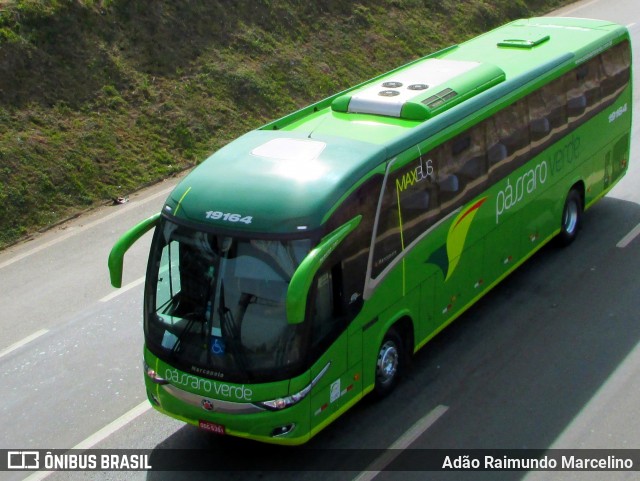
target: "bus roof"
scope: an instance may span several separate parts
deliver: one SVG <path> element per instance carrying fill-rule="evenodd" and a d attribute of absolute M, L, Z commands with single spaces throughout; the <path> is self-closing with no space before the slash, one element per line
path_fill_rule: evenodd
<path fill-rule="evenodd" d="M 185 220 L 232 230 L 268 234 L 298 233 L 319 228 L 340 199 L 372 171 L 389 159 L 483 109 L 496 108 L 512 94 L 523 95 L 550 74 L 571 68 L 595 55 L 608 46 L 629 35 L 624 27 L 604 21 L 571 18 L 542 17 L 515 21 L 463 43 L 420 59 L 247 133 L 210 156 L 181 182 L 170 195 L 164 212 Z"/>

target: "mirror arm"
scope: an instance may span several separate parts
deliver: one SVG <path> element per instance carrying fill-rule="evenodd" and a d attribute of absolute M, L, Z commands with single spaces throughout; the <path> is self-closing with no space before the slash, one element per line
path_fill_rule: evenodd
<path fill-rule="evenodd" d="M 113 287 L 118 288 L 122 287 L 122 280 L 124 256 L 128 249 L 142 236 L 151 229 L 157 225 L 160 217 L 160 212 L 141 222 L 126 232 L 114 245 L 109 255 L 108 262 L 111 283 Z"/>

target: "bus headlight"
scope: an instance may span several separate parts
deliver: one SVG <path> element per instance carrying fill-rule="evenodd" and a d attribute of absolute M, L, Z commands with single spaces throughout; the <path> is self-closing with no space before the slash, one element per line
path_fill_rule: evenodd
<path fill-rule="evenodd" d="M 276 411 L 288 408 L 296 404 L 305 398 L 322 377 L 328 370 L 331 363 L 329 362 L 311 382 L 310 384 L 300 391 L 292 395 L 272 400 L 259 402 L 254 403 L 254 404 L 267 409 Z"/>
<path fill-rule="evenodd" d="M 287 408 L 296 404 L 306 397 L 311 390 L 313 386 L 310 384 L 299 392 L 293 395 L 273 400 L 259 402 L 254 403 L 260 406 L 266 408 L 270 410 L 281 410 Z"/>
<path fill-rule="evenodd" d="M 151 368 L 146 362 L 147 361 L 143 361 L 143 366 L 145 374 L 151 379 L 151 381 L 157 384 L 168 384 L 169 382 L 163 378 L 158 375 L 156 371 Z"/>

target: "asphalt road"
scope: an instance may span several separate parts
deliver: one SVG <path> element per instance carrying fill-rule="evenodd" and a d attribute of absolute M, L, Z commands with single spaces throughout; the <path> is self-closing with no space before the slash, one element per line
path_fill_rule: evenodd
<path fill-rule="evenodd" d="M 620 243 L 640 222 L 640 149 L 637 122 L 634 126 L 631 164 L 627 176 L 607 197 L 585 214 L 583 231 L 568 250 L 547 246 L 419 353 L 406 380 L 383 402 L 364 401 L 311 441 L 309 448 L 380 449 L 396 446 L 416 448 L 640 448 L 640 291 L 636 276 L 640 269 L 640 238 Z M 205 448 L 215 456 L 242 453 L 249 467 L 261 444 L 213 436 L 156 413 L 147 405 L 142 376 L 142 280 L 150 238 L 149 234 L 126 255 L 124 289 L 115 292 L 109 285 L 106 258 L 113 243 L 125 229 L 159 210 L 175 179 L 133 196 L 128 204 L 100 209 L 0 253 L 0 387 L 0 449 L 127 448 Z M 353 480 L 360 472 L 338 470 L 339 461 L 330 458 L 314 460 L 337 470 L 324 472 L 224 472 L 181 475 L 177 473 L 52 473 L 47 479 L 262 479 Z M 608 19 L 630 26 L 635 51 L 640 52 L 640 3 L 635 0 L 591 0 L 577 3 L 555 14 Z M 508 480 L 603 479 L 602 473 L 562 472 L 448 473 L 429 473 L 429 479 L 504 479 Z M 375 480 L 425 479 L 425 472 L 380 472 Z M 638 473 L 607 473 L 606 479 L 638 479 Z M 28 473 L 0 472 L 0 479 L 27 479 Z M 297 457 L 296 450 L 278 450 L 278 456 Z M 42 479 L 46 474 L 38 473 L 29 479 Z M 636 106 L 640 88 L 636 83 Z"/>

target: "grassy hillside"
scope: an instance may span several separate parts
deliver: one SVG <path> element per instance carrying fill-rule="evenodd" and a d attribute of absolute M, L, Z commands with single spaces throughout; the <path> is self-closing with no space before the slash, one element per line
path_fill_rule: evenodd
<path fill-rule="evenodd" d="M 0 248 L 90 206 L 128 193 L 197 164 L 209 154 L 242 133 L 293 110 L 421 56 L 516 18 L 540 14 L 571 0 L 378 0 L 358 2 L 331 0 L 304 2 L 296 0 L 0 0 Z"/>

